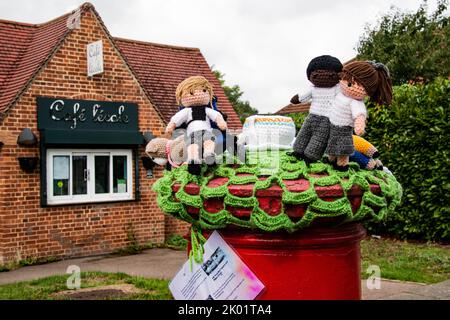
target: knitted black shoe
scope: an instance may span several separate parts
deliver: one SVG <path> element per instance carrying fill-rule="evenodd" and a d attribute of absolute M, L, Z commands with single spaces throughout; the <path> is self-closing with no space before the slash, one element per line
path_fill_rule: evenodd
<path fill-rule="evenodd" d="M 193 175 L 197 175 L 197 176 L 201 174 L 201 164 L 199 164 L 191 162 L 191 163 L 188 164 L 188 172 Z"/>
<path fill-rule="evenodd" d="M 304 159 L 304 155 L 301 153 L 294 151 L 290 152 L 285 153 L 289 156 L 292 156 L 298 159 L 298 160 L 302 160 Z"/>
<path fill-rule="evenodd" d="M 349 167 L 348 165 L 342 166 L 338 165 L 337 163 L 333 163 L 333 168 L 336 170 L 343 172 L 348 171 Z"/>
<path fill-rule="evenodd" d="M 379 153 L 377 150 L 372 156 L 372 158 L 376 159 L 377 158 L 378 158 L 380 154 Z"/>
<path fill-rule="evenodd" d="M 303 159 L 307 166 L 308 164 L 308 166 L 311 165 L 313 163 L 317 162 L 318 161 L 308 158 L 305 154 L 302 159 Z"/>

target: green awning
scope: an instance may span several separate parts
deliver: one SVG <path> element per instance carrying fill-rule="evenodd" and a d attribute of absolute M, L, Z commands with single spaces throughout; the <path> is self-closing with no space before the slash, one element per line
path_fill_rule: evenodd
<path fill-rule="evenodd" d="M 140 145 L 144 143 L 143 135 L 138 131 L 107 131 L 85 130 L 74 131 L 68 130 L 52 130 L 47 129 L 42 131 L 45 144 L 58 144 L 97 145 Z"/>

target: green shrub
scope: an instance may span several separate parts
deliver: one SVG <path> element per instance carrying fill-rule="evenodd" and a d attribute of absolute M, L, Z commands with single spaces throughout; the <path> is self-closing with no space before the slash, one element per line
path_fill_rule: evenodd
<path fill-rule="evenodd" d="M 306 113 L 296 113 L 288 114 L 285 116 L 291 117 L 293 120 L 295 124 L 296 128 L 296 132 L 298 133 L 304 121 L 308 115 L 310 113 L 304 112 Z"/>
<path fill-rule="evenodd" d="M 450 182 L 450 157 L 449 153 L 450 137 L 449 109 L 450 105 L 450 80 L 438 78 L 432 82 L 424 85 L 405 85 L 394 87 L 394 101 L 390 107 L 385 107 L 368 104 L 369 115 L 367 128 L 367 132 L 364 137 L 377 146 L 381 154 L 380 158 L 383 162 L 394 174 L 405 190 L 402 205 L 382 223 L 368 223 L 367 226 L 371 232 L 388 233 L 404 238 L 420 238 L 430 240 L 448 241 L 450 237 L 450 208 L 449 204 Z"/>

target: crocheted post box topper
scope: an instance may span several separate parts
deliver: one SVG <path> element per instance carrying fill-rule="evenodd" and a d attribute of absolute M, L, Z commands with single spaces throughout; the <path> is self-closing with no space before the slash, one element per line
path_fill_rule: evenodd
<path fill-rule="evenodd" d="M 307 68 L 307 76 L 312 85 L 311 90 L 302 96 L 296 95 L 291 99 L 291 103 L 295 104 L 310 101 L 311 105 L 309 114 L 302 126 L 294 142 L 292 155 L 299 159 L 302 159 L 309 163 L 320 160 L 324 154 L 328 141 L 330 126 L 330 122 L 328 116 L 328 112 L 338 91 L 339 73 L 342 69 L 342 63 L 336 58 L 328 55 L 324 55 L 312 59 Z"/>
<path fill-rule="evenodd" d="M 207 164 L 213 164 L 215 160 L 215 149 L 214 136 L 211 126 L 211 121 L 216 122 L 220 130 L 227 130 L 227 125 L 221 114 L 217 111 L 210 108 L 214 94 L 212 86 L 207 79 L 201 76 L 193 76 L 186 79 L 179 84 L 176 90 L 176 97 L 177 103 L 185 108 L 177 112 L 171 119 L 166 129 L 166 133 L 172 134 L 175 129 L 185 123 L 187 126 L 186 130 L 187 138 L 187 155 L 188 169 L 189 173 L 196 175 L 200 175 L 203 158 Z"/>
<path fill-rule="evenodd" d="M 367 111 L 363 99 L 367 96 L 376 103 L 390 105 L 392 98 L 392 85 L 387 67 L 380 63 L 369 61 L 354 61 L 344 66 L 340 75 L 341 79 L 339 83 L 340 89 L 335 98 L 329 113 L 329 118 L 331 123 L 328 144 L 325 152 L 337 170 L 344 171 L 348 170 L 349 156 L 354 153 L 353 134 L 353 130 L 357 136 L 364 134 Z"/>

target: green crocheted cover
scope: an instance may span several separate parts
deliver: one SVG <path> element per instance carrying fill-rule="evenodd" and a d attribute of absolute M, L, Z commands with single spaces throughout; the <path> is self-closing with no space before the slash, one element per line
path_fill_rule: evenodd
<path fill-rule="evenodd" d="M 194 230 L 223 228 L 229 225 L 258 229 L 269 232 L 285 230 L 291 232 L 307 227 L 318 217 L 340 217 L 343 223 L 370 219 L 381 220 L 400 203 L 402 188 L 393 175 L 377 170 L 373 171 L 361 170 L 356 163 L 350 163 L 350 168 L 348 172 L 340 172 L 335 170 L 328 164 L 317 162 L 309 166 L 284 152 L 279 151 L 262 153 L 248 153 L 248 163 L 238 165 L 222 164 L 209 169 L 205 165 L 203 174 L 199 176 L 190 175 L 187 171 L 187 166 L 182 166 L 171 171 L 165 171 L 163 176 L 153 186 L 153 190 L 157 192 L 157 202 L 162 211 L 177 218 L 192 224 Z M 280 214 L 273 217 L 261 209 L 255 195 L 258 190 L 270 188 L 273 184 L 277 184 L 283 190 L 282 197 L 282 206 Z M 343 191 L 343 196 L 330 202 L 319 199 L 314 186 L 330 186 L 339 184 Z M 347 193 L 355 184 L 363 190 L 362 201 L 357 211 L 353 213 Z M 229 193 L 228 185 L 242 185 L 248 184 L 253 185 L 253 195 L 249 197 L 239 197 Z M 308 179 L 310 188 L 303 192 L 289 192 L 284 180 Z M 285 212 L 284 205 L 302 205 L 307 207 L 306 212 L 300 220 L 293 221 Z M 206 211 L 203 205 L 205 198 L 223 198 L 224 209 L 217 213 L 213 213 Z M 250 219 L 242 219 L 233 215 L 226 209 L 230 206 L 251 208 Z M 190 182 L 200 185 L 200 193 L 196 195 L 190 195 L 183 189 Z M 225 177 L 229 180 L 223 185 L 216 187 L 207 187 L 212 178 Z M 199 215 L 194 217 L 187 212 L 188 205 L 199 209 Z M 370 184 L 380 185 L 381 194 L 377 195 L 371 192 Z M 172 191 L 173 184 L 180 184 L 180 189 L 176 192 Z M 260 180 L 261 175 L 268 178 L 264 180 Z M 250 174 L 244 176 L 238 173 Z"/>

